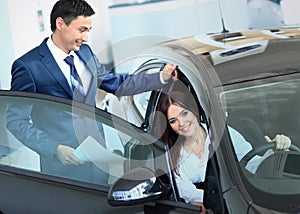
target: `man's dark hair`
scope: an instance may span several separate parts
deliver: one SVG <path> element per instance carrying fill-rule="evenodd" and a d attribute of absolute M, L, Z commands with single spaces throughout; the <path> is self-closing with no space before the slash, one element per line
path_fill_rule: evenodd
<path fill-rule="evenodd" d="M 53 33 L 56 29 L 56 19 L 61 16 L 66 24 L 67 25 L 68 25 L 79 16 L 83 16 L 87 17 L 91 16 L 95 13 L 91 6 L 85 1 L 83 0 L 60 0 L 55 3 L 51 12 L 50 19 L 51 29 Z"/>

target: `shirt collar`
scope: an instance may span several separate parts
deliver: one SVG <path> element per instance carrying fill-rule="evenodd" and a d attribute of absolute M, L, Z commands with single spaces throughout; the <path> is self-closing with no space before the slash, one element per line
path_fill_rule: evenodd
<path fill-rule="evenodd" d="M 54 44 L 51 37 L 47 40 L 48 49 L 49 48 L 51 52 L 55 59 L 60 61 L 64 61 L 64 60 L 67 56 L 71 55 L 75 56 L 75 52 L 73 51 L 72 51 L 68 54 L 67 54 Z"/>

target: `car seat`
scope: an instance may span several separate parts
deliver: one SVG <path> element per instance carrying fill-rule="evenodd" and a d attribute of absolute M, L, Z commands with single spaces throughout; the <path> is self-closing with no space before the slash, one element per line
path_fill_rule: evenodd
<path fill-rule="evenodd" d="M 260 145 L 265 141 L 264 135 L 260 127 L 253 119 L 246 117 L 228 117 L 227 120 L 227 124 L 236 130 L 251 144 L 253 148 L 255 148 Z M 264 153 L 262 152 L 263 153 L 259 155 L 261 155 Z"/>

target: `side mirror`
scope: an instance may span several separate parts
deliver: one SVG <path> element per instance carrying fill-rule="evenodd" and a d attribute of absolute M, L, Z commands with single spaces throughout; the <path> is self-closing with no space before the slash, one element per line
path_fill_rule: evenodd
<path fill-rule="evenodd" d="M 110 188 L 108 194 L 107 200 L 110 205 L 115 206 L 126 206 L 131 205 L 140 204 L 156 200 L 163 196 L 168 194 L 170 190 L 170 187 L 162 182 L 159 177 L 156 176 L 154 172 L 147 168 L 141 167 L 133 170 L 125 174 L 114 183 Z"/>

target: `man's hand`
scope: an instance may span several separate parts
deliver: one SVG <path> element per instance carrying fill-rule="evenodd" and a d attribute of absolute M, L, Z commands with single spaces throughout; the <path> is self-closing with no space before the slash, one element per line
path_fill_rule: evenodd
<path fill-rule="evenodd" d="M 274 139 L 272 139 L 268 136 L 265 136 L 265 140 L 268 142 L 276 142 L 276 150 L 285 150 L 289 148 L 291 144 L 291 139 L 288 137 L 282 134 L 277 134 Z"/>
<path fill-rule="evenodd" d="M 68 146 L 62 145 L 58 145 L 57 149 L 55 155 L 56 153 L 57 158 L 65 165 L 77 165 L 84 164 L 84 161 L 83 161 L 79 159 L 73 154 L 74 150 L 73 148 Z"/>
<path fill-rule="evenodd" d="M 167 82 L 171 79 L 175 80 L 173 81 L 177 80 L 177 76 L 178 74 L 176 69 L 177 67 L 177 65 L 167 64 L 166 64 L 163 69 L 162 73 L 162 77 L 165 82 Z"/>
<path fill-rule="evenodd" d="M 206 213 L 206 209 L 203 204 L 202 202 L 192 202 L 192 204 L 197 206 L 201 206 L 202 209 L 200 214 L 205 214 Z"/>

